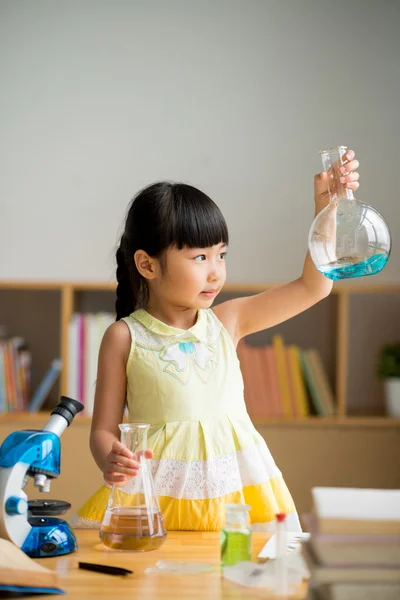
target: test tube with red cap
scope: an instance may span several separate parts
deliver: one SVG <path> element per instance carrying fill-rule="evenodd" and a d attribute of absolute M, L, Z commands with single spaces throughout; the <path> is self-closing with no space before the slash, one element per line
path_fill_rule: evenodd
<path fill-rule="evenodd" d="M 278 513 L 276 516 L 276 549 L 275 578 L 276 594 L 284 596 L 288 595 L 289 591 L 288 576 L 287 551 L 286 550 L 286 513 Z"/>

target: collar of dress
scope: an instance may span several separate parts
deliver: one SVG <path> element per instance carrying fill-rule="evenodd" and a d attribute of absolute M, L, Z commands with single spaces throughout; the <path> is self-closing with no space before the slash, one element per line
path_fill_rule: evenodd
<path fill-rule="evenodd" d="M 203 309 L 199 309 L 196 323 L 188 330 L 181 329 L 168 325 L 152 316 L 144 309 L 139 309 L 130 315 L 134 318 L 148 329 L 156 334 L 176 338 L 177 342 L 187 340 L 194 337 L 202 343 L 207 344 L 207 319 L 206 310 Z"/>

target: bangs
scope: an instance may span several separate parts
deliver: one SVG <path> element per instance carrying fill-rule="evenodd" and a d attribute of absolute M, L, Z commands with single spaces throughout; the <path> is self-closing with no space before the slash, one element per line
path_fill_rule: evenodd
<path fill-rule="evenodd" d="M 199 190 L 186 184 L 173 184 L 170 191 L 170 199 L 165 217 L 163 232 L 163 241 L 162 245 L 166 248 L 175 245 L 180 249 L 184 247 L 193 248 L 207 248 L 221 243 L 229 244 L 229 236 L 226 222 L 218 206 L 205 194 Z"/>

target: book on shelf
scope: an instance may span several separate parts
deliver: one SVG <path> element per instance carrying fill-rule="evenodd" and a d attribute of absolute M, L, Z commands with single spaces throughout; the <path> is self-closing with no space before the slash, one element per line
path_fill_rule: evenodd
<path fill-rule="evenodd" d="M 43 377 L 32 396 L 27 408 L 28 412 L 38 412 L 42 407 L 59 376 L 62 368 L 62 361 L 58 358 L 54 358 L 49 368 Z"/>
<path fill-rule="evenodd" d="M 257 418 L 286 417 L 305 418 L 311 413 L 311 407 L 318 416 L 332 416 L 335 411 L 334 398 L 331 386 L 320 356 L 317 350 L 311 349 L 304 350 L 293 344 L 286 346 L 282 336 L 276 334 L 269 345 L 259 347 L 250 345 L 245 338 L 239 342 L 237 351 L 243 376 L 245 401 L 250 416 Z"/>
<path fill-rule="evenodd" d="M 294 345 L 290 345 L 286 350 L 287 369 L 290 387 L 293 412 L 296 416 L 304 417 L 308 416 L 309 412 L 306 387 L 300 361 L 300 349 Z"/>
<path fill-rule="evenodd" d="M 259 368 L 261 371 L 261 385 L 263 385 L 266 391 L 266 398 L 265 403 L 268 408 L 268 416 L 279 417 L 283 417 L 283 407 L 280 398 L 277 367 L 275 354 L 272 346 L 265 346 L 256 349 L 257 354 L 259 357 Z"/>
<path fill-rule="evenodd" d="M 68 395 L 78 400 L 84 404 L 86 414 L 91 414 L 93 410 L 98 357 L 101 341 L 106 330 L 115 320 L 115 315 L 103 312 L 96 313 L 74 313 L 69 324 L 69 345 L 68 368 Z"/>
<path fill-rule="evenodd" d="M 265 418 L 282 416 L 283 412 L 279 394 L 277 369 L 276 368 L 275 357 L 271 346 L 261 347 L 254 347 L 241 340 L 238 345 L 237 352 L 243 377 L 244 385 L 244 397 L 248 412 L 252 417 Z"/>
<path fill-rule="evenodd" d="M 22 550 L 6 539 L 0 539 L 0 593 L 33 594 L 48 594 L 52 593 L 57 594 L 65 594 L 61 587 L 59 574 L 36 562 L 25 554 Z"/>
<path fill-rule="evenodd" d="M 310 349 L 302 351 L 303 359 L 305 358 L 307 365 L 306 370 L 307 374 L 306 377 L 311 377 L 312 381 L 311 387 L 312 389 L 311 395 L 316 409 L 318 413 L 324 416 L 332 416 L 335 411 L 333 394 L 319 354 L 315 349 Z"/>
<path fill-rule="evenodd" d="M 283 411 L 283 416 L 288 417 L 294 416 L 290 391 L 286 359 L 286 353 L 283 338 L 279 334 L 272 337 L 272 345 L 275 354 L 277 367 L 278 379 L 278 385 Z"/>
<path fill-rule="evenodd" d="M 22 411 L 26 409 L 29 399 L 31 387 L 31 376 L 32 360 L 31 353 L 22 337 L 16 336 L 8 338 L 4 337 L 0 339 L 0 412 L 5 412 Z"/>

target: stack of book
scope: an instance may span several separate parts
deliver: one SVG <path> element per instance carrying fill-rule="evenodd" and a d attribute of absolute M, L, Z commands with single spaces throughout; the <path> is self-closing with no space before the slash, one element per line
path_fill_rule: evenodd
<path fill-rule="evenodd" d="M 282 336 L 274 335 L 270 345 L 259 347 L 252 346 L 242 339 L 237 350 L 244 382 L 244 392 L 247 409 L 251 417 L 259 418 L 278 417 L 296 417 L 303 418 L 312 413 L 322 416 L 329 417 L 335 414 L 335 402 L 333 392 L 319 352 L 315 349 L 302 349 L 295 345 L 286 346 Z"/>
<path fill-rule="evenodd" d="M 345 488 L 312 488 L 313 504 L 312 514 L 302 517 L 311 534 L 309 540 L 303 543 L 303 555 L 310 573 L 310 598 L 317 600 L 398 600 L 400 596 L 400 490 L 388 490 Z"/>

